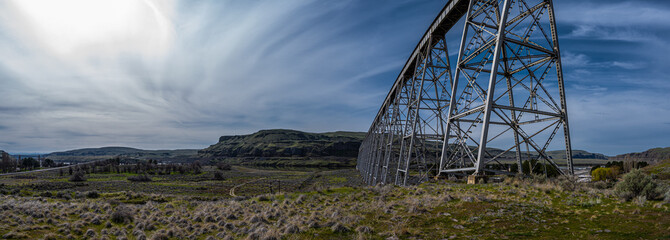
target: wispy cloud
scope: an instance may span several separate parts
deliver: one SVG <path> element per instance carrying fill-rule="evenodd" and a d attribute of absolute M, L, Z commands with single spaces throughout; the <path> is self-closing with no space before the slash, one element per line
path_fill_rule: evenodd
<path fill-rule="evenodd" d="M 443 5 L 444 1 L 325 1 L 303 0 L 270 1 L 94 0 L 17 0 L 0 2 L 0 149 L 12 151 L 47 151 L 111 145 L 120 145 L 147 148 L 199 148 L 214 143 L 219 135 L 247 133 L 266 128 L 291 128 L 312 131 L 351 130 L 365 131 L 416 43 Z M 665 1 L 600 0 L 588 1 L 555 1 L 571 120 L 574 147 L 612 154 L 628 151 L 638 151 L 670 141 L 670 127 L 661 120 L 670 118 L 669 104 L 663 101 L 670 90 L 666 75 L 670 50 L 670 5 Z M 460 26 L 447 35 L 452 59 L 457 52 Z"/>
<path fill-rule="evenodd" d="M 314 131 L 345 130 L 366 130 L 393 79 L 402 64 L 427 24 L 439 10 L 441 3 L 398 2 L 377 4 L 349 1 L 326 2 L 305 0 L 267 1 L 138 1 L 69 0 L 51 1 L 28 0 L 3 2 L 0 8 L 0 73 L 4 86 L 0 91 L 0 124 L 4 126 L 3 136 L 21 144 L 0 146 L 13 151 L 53 150 L 104 145 L 129 145 L 148 148 L 203 147 L 213 143 L 222 134 L 246 133 L 266 128 L 291 128 Z M 434 10 L 428 15 L 418 14 L 397 18 L 398 12 Z M 409 34 L 391 37 L 389 30 L 400 30 Z"/>

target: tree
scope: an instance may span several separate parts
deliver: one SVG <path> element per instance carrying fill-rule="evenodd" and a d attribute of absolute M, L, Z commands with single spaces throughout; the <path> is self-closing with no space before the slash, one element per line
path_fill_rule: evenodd
<path fill-rule="evenodd" d="M 16 170 L 16 162 L 11 157 L 9 154 L 3 151 L 2 152 L 2 161 L 0 161 L 0 170 L 3 172 L 12 172 Z"/>
<path fill-rule="evenodd" d="M 618 166 L 616 166 L 608 168 L 606 166 L 605 168 L 601 167 L 596 169 L 591 173 L 592 179 L 592 181 L 606 181 L 615 180 L 617 175 L 618 169 L 617 171 Z"/>
<path fill-rule="evenodd" d="M 56 165 L 54 161 L 51 159 L 48 158 L 44 160 L 43 165 L 45 167 L 54 167 Z"/>
<path fill-rule="evenodd" d="M 26 158 L 22 159 L 21 163 L 21 167 L 25 169 L 31 169 L 39 167 L 39 162 L 33 158 L 31 157 Z"/>
<path fill-rule="evenodd" d="M 201 172 L 202 166 L 200 162 L 200 161 L 197 160 L 191 164 L 192 169 L 194 174 L 200 174 Z"/>

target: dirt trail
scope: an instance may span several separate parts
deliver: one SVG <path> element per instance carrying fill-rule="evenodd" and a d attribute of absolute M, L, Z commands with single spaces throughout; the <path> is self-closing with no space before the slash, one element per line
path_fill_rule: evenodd
<path fill-rule="evenodd" d="M 236 188 L 237 188 L 246 184 L 250 183 L 255 182 L 266 179 L 267 178 L 257 178 L 259 179 L 255 179 L 241 184 L 237 185 L 230 189 L 229 195 L 233 197 L 237 197 L 234 192 Z"/>

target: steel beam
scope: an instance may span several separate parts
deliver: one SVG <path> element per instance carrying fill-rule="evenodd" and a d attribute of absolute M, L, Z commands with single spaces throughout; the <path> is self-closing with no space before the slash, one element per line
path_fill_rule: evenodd
<path fill-rule="evenodd" d="M 477 174 L 516 174 L 507 172 L 510 163 L 517 164 L 520 174 L 525 161 L 544 162 L 544 174 L 550 166 L 562 174 L 558 164 L 545 153 L 549 147 L 565 148 L 567 156 L 567 174 L 572 174 L 572 154 L 562 69 L 552 0 L 450 0 L 440 12 L 416 46 L 382 104 L 360 148 L 357 167 L 368 185 L 393 183 L 403 185 L 419 183 L 437 174 L 461 175 L 466 172 Z M 456 68 L 452 72 L 445 35 L 465 15 Z M 550 144 L 561 128 L 565 143 L 562 147 Z M 556 102 L 552 96 L 558 96 L 560 101 Z"/>

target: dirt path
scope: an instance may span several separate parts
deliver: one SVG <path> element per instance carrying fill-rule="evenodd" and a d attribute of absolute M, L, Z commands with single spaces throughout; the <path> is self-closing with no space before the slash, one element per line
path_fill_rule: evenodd
<path fill-rule="evenodd" d="M 260 179 L 255 179 L 241 184 L 237 185 L 230 189 L 229 195 L 233 197 L 237 197 L 234 192 L 236 188 L 237 188 L 246 184 L 250 183 L 255 182 L 266 179 L 267 178 L 258 178 Z"/>

